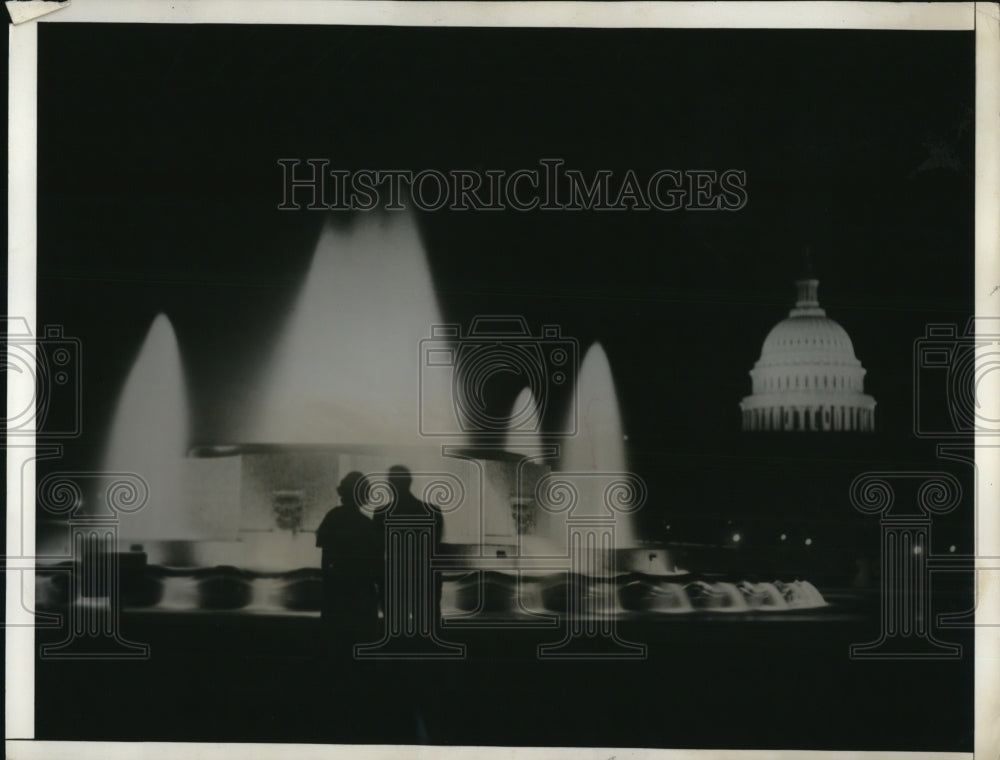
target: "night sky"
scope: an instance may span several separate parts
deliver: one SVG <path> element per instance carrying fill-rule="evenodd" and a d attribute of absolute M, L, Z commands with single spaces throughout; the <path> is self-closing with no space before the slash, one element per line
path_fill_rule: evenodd
<path fill-rule="evenodd" d="M 53 25 L 39 29 L 38 323 L 61 325 L 82 344 L 83 436 L 67 443 L 62 469 L 96 468 L 115 401 L 152 318 L 164 310 L 175 325 L 192 397 L 194 444 L 221 442 L 241 407 L 241 395 L 266 364 L 327 213 L 276 210 L 281 198 L 280 158 L 328 158 L 337 168 L 536 169 L 540 158 L 557 157 L 580 170 L 745 169 L 749 204 L 741 212 L 634 212 L 424 213 L 418 218 L 445 318 L 464 323 L 478 313 L 524 314 L 533 328 L 556 322 L 585 346 L 599 338 L 611 361 L 635 470 L 651 484 L 650 521 L 675 517 L 695 535 L 702 518 L 761 520 L 807 514 L 815 521 L 852 522 L 845 483 L 862 470 L 895 467 L 938 469 L 932 444 L 912 436 L 912 346 L 928 322 L 965 322 L 972 312 L 974 50 L 972 32 L 528 30 L 121 25 Z M 848 332 L 867 372 L 866 389 L 877 401 L 876 435 L 827 438 L 740 434 L 739 400 L 750 392 L 749 372 L 768 330 L 790 310 L 808 245 L 822 305 Z M 511 403 L 510 389 L 497 387 L 496 404 Z"/>

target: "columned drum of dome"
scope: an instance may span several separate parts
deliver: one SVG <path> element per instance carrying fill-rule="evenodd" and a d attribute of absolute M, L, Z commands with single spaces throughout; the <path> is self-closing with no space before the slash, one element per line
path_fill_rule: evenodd
<path fill-rule="evenodd" d="M 874 431 L 875 399 L 864 393 L 863 379 L 866 371 L 855 356 L 852 342 L 846 331 L 820 308 L 817 296 L 818 279 L 805 279 L 797 281 L 798 299 L 788 317 L 777 324 L 766 337 L 759 359 L 751 371 L 752 393 L 740 402 L 743 431 Z"/>

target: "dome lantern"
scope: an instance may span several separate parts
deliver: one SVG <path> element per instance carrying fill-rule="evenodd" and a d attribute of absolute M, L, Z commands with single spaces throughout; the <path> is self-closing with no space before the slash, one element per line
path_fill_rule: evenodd
<path fill-rule="evenodd" d="M 825 316 L 825 311 L 819 307 L 818 296 L 818 279 L 801 279 L 796 282 L 798 293 L 798 298 L 794 309 L 790 312 L 790 316 L 814 315 L 819 316 Z"/>

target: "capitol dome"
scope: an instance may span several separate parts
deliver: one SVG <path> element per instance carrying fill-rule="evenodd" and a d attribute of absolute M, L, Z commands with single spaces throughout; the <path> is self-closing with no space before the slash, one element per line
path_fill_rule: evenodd
<path fill-rule="evenodd" d="M 873 431 L 875 399 L 864 394 L 863 381 L 865 370 L 855 355 L 853 345 L 847 332 L 820 308 L 817 297 L 818 279 L 805 279 L 797 282 L 798 300 L 787 318 L 777 324 L 765 338 L 760 358 L 751 371 L 752 393 L 740 402 L 743 430 Z"/>

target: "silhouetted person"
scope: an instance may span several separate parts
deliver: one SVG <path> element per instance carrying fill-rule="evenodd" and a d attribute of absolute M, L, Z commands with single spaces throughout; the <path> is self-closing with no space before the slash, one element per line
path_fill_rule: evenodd
<path fill-rule="evenodd" d="M 366 643 L 376 636 L 378 607 L 377 586 L 381 579 L 382 552 L 381 539 L 372 521 L 359 510 L 367 500 L 370 484 L 367 478 L 359 472 L 350 472 L 341 481 L 337 488 L 342 504 L 327 513 L 316 532 L 316 545 L 322 548 L 323 595 L 321 616 L 335 652 L 342 656 L 350 656 L 354 644 Z"/>
<path fill-rule="evenodd" d="M 434 539 L 432 547 L 432 555 L 438 555 L 443 535 L 443 515 L 436 506 L 421 501 L 411 494 L 412 477 L 408 467 L 396 465 L 389 469 L 388 480 L 394 494 L 388 504 L 376 512 L 374 520 L 376 528 L 385 550 L 390 548 L 384 544 L 387 536 L 386 521 L 393 518 L 408 517 L 430 518 L 433 522 Z M 426 568 L 433 573 L 434 613 L 436 622 L 440 620 L 440 607 L 442 584 L 441 574 Z M 386 609 L 386 580 L 383 573 L 381 578 L 380 593 L 383 611 Z"/>

